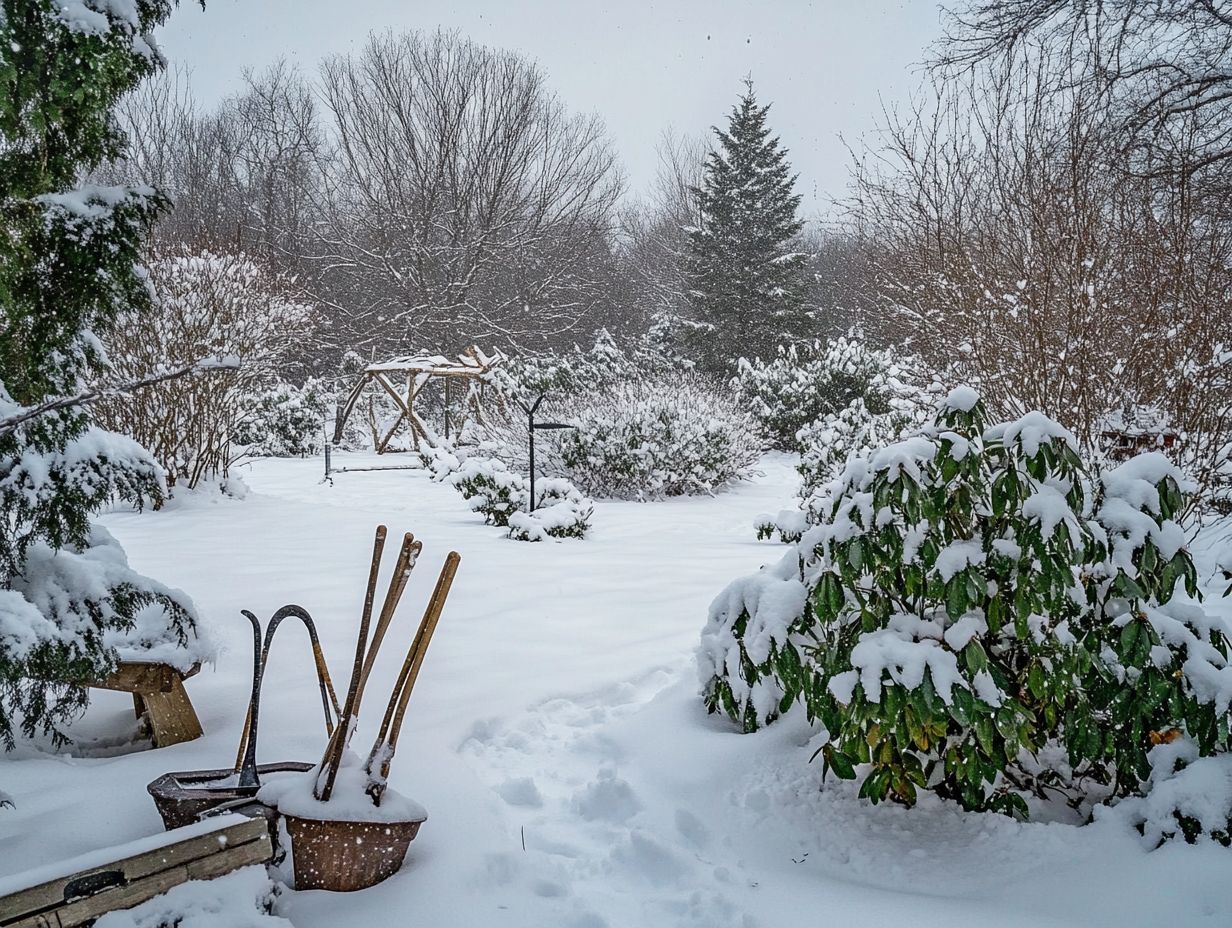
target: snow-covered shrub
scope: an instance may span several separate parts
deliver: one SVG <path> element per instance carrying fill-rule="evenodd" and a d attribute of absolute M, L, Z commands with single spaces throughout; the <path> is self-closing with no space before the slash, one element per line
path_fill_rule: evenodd
<path fill-rule="evenodd" d="M 540 541 L 550 538 L 583 538 L 590 527 L 590 519 L 593 513 L 593 501 L 587 498 L 568 481 L 560 478 L 545 478 L 536 482 L 537 507 L 531 512 L 521 511 L 513 513 L 508 520 L 511 538 L 524 541 Z"/>
<path fill-rule="evenodd" d="M 798 702 L 828 731 L 824 768 L 844 778 L 863 777 L 861 796 L 911 803 L 924 788 L 973 808 L 1026 813 L 1021 789 L 1100 787 L 1108 796 L 1134 795 L 1151 774 L 1148 752 L 1162 732 L 1188 731 L 1203 756 L 1228 750 L 1232 673 L 1228 652 L 1232 625 L 1180 600 L 1179 589 L 1196 596 L 1196 573 L 1176 518 L 1183 508 L 1186 485 L 1176 468 L 1159 454 L 1144 454 L 1098 476 L 1085 469 L 1073 435 L 1037 412 L 991 428 L 975 392 L 965 388 L 952 392 L 929 427 L 866 456 L 854 457 L 826 491 L 820 521 L 778 565 L 732 584 L 713 603 L 698 657 L 706 704 L 754 730 Z M 1063 751 L 1072 776 L 1040 773 L 1039 755 Z"/>
<path fill-rule="evenodd" d="M 862 400 L 869 414 L 878 415 L 888 412 L 890 399 L 902 391 L 901 384 L 905 374 L 893 351 L 872 349 L 853 335 L 798 345 L 780 346 L 776 357 L 769 361 L 740 359 L 735 383 L 741 395 L 754 411 L 775 448 L 792 452 L 799 448 L 798 433 L 824 417 L 838 413 L 857 400 Z"/>
<path fill-rule="evenodd" d="M 780 513 L 781 519 L 764 521 L 757 526 L 759 539 L 778 534 L 785 543 L 798 542 L 803 522 L 817 522 L 818 491 L 842 472 L 850 455 L 863 454 L 900 438 L 927 421 L 932 409 L 926 401 L 929 391 L 920 388 L 891 351 L 874 351 L 851 337 L 782 350 L 773 364 L 742 361 L 737 381 L 743 396 L 752 401 L 767 428 L 777 435 L 777 447 L 800 451 L 800 514 Z M 789 440 L 783 431 L 801 423 Z"/>
<path fill-rule="evenodd" d="M 496 383 L 509 397 L 530 400 L 545 392 L 559 396 L 582 394 L 602 388 L 618 380 L 638 376 L 637 363 L 618 346 L 606 329 L 600 329 L 593 344 L 587 351 L 575 346 L 569 351 L 553 354 L 510 358 L 496 373 Z"/>
<path fill-rule="evenodd" d="M 492 404 L 486 411 L 484 423 L 469 432 L 467 436 L 470 446 L 455 444 L 455 453 L 466 453 L 472 446 L 477 454 L 498 459 L 511 469 L 519 473 L 529 473 L 529 427 L 527 414 L 511 400 L 502 405 Z M 564 468 L 558 449 L 558 437 L 545 430 L 536 433 L 536 474 L 561 474 Z M 537 412 L 537 421 L 568 419 L 563 410 L 572 408 L 577 400 L 569 396 L 550 395 Z"/>
<path fill-rule="evenodd" d="M 766 446 L 753 415 L 742 407 L 733 391 L 690 372 L 670 368 L 670 361 L 640 352 L 633 357 L 620 348 L 606 332 L 600 332 L 592 349 L 547 357 L 514 359 L 496 378 L 506 400 L 502 408 L 490 409 L 487 423 L 473 434 L 478 448 L 517 474 L 529 472 L 528 418 L 517 402 L 530 402 L 546 391 L 545 403 L 537 410 L 537 420 L 564 422 L 575 428 L 536 433 L 536 474 L 567 477 L 589 495 L 641 499 L 709 492 L 748 474 Z"/>
<path fill-rule="evenodd" d="M 638 499 L 708 493 L 750 474 L 766 446 L 757 423 L 732 392 L 695 374 L 670 377 L 659 376 L 616 383 L 601 392 L 577 398 L 568 420 L 578 427 L 560 433 L 557 447 L 566 474 L 586 493 L 593 496 Z"/>
<path fill-rule="evenodd" d="M 1191 844 L 1205 839 L 1214 841 L 1226 847 L 1232 846 L 1232 753 L 1203 758 L 1197 745 L 1190 738 L 1171 731 L 1176 737 L 1169 743 L 1160 743 L 1150 751 L 1148 758 L 1151 767 L 1146 796 L 1125 799 L 1104 813 L 1128 824 L 1142 834 L 1147 848 L 1154 848 L 1178 837 Z"/>
<path fill-rule="evenodd" d="M 882 393 L 874 407 L 881 411 L 875 412 L 866 404 L 864 397 L 856 397 L 846 407 L 823 416 L 799 431 L 797 441 L 801 454 L 798 470 L 801 476 L 800 499 L 802 508 L 815 520 L 816 495 L 831 481 L 840 475 L 851 455 L 866 455 L 878 448 L 902 438 L 927 421 L 932 411 L 919 391 L 897 390 Z"/>
<path fill-rule="evenodd" d="M 468 454 L 469 449 L 460 448 L 452 442 L 438 437 L 432 442 L 423 442 L 416 453 L 422 465 L 434 482 L 445 482 L 462 467 L 462 462 L 472 455 Z"/>
<path fill-rule="evenodd" d="M 529 512 L 529 482 L 497 460 L 478 456 L 465 456 L 461 459 L 447 448 L 436 448 L 424 454 L 435 479 L 448 482 L 460 492 L 472 510 L 483 515 L 488 524 L 510 528 L 510 537 L 526 541 L 538 541 L 546 538 L 585 537 L 593 510 L 593 501 L 585 497 L 570 481 L 560 478 L 538 478 L 535 487 L 537 503 L 534 512 Z"/>
<path fill-rule="evenodd" d="M 782 543 L 797 544 L 809 526 L 808 512 L 798 509 L 793 510 L 781 510 L 777 515 L 759 514 L 754 521 L 754 528 L 759 540 L 768 540 L 777 535 Z"/>
<path fill-rule="evenodd" d="M 321 381 L 309 379 L 302 385 L 281 382 L 241 399 L 237 413 L 233 444 L 247 455 L 273 457 L 300 456 L 321 453 L 325 439 L 326 417 L 329 400 L 327 389 Z"/>
<path fill-rule="evenodd" d="M 606 330 L 599 330 L 591 349 L 583 350 L 576 346 L 571 350 L 554 354 L 512 357 L 494 372 L 493 383 L 501 398 L 501 402 L 489 404 L 485 412 L 485 421 L 469 435 L 486 455 L 502 460 L 509 468 L 521 473 L 529 473 L 529 444 L 528 417 L 521 405 L 529 405 L 543 394 L 544 401 L 537 411 L 537 421 L 568 419 L 578 404 L 595 392 L 604 391 L 620 380 L 635 379 L 641 375 L 635 363 L 615 342 Z M 558 449 L 558 437 L 541 431 L 536 437 L 536 473 L 552 475 L 564 472 Z"/>
<path fill-rule="evenodd" d="M 245 452 L 243 444 L 235 440 L 248 399 L 276 383 L 293 353 L 300 349 L 312 316 L 311 308 L 292 297 L 294 282 L 266 269 L 245 255 L 179 250 L 154 256 L 150 263 L 150 281 L 154 290 L 154 312 L 122 314 L 106 340 L 107 355 L 117 375 L 128 377 L 213 356 L 236 357 L 242 363 L 236 371 L 178 379 L 101 404 L 101 422 L 113 430 L 130 435 L 153 453 L 172 485 L 180 482 L 193 489 L 204 479 L 226 477 L 229 465 Z"/>
<path fill-rule="evenodd" d="M 510 514 L 526 508 L 527 490 L 526 480 L 520 475 L 511 471 L 500 460 L 472 457 L 459 464 L 458 468 L 448 475 L 448 481 L 467 501 L 472 510 L 483 515 L 487 523 L 501 527 L 508 526 Z"/>

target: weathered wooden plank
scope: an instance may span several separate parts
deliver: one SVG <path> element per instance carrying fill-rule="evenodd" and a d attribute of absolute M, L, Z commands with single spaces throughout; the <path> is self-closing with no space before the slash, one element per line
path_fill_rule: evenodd
<path fill-rule="evenodd" d="M 147 877 L 136 882 L 58 907 L 55 911 L 60 928 L 73 928 L 90 923 L 110 911 L 133 907 L 188 881 L 187 869 L 182 865 Z"/>
<path fill-rule="evenodd" d="M 52 909 L 60 911 L 60 921 L 64 923 L 63 909 L 77 894 L 97 890 L 97 896 L 115 896 L 128 887 L 179 868 L 183 870 L 183 882 L 189 879 L 187 866 L 216 856 L 223 859 L 210 866 L 199 866 L 196 871 L 215 875 L 272 857 L 267 824 L 264 819 L 229 816 L 216 820 L 214 829 L 204 831 L 201 823 L 159 835 L 171 841 L 147 848 L 150 839 L 115 848 L 118 859 L 100 864 L 98 852 L 64 862 L 57 877 L 46 879 L 47 867 L 28 872 L 29 883 L 23 886 L 23 873 L 4 881 L 5 887 L 18 886 L 0 900 L 0 926 L 7 926 Z M 232 859 L 242 861 L 214 873 L 213 868 L 228 865 Z"/>
<path fill-rule="evenodd" d="M 196 860 L 185 865 L 189 880 L 209 880 L 222 876 L 239 868 L 268 862 L 274 856 L 268 829 L 259 840 L 236 846 L 224 854 L 218 854 Z"/>
<path fill-rule="evenodd" d="M 231 847 L 224 851 L 155 873 L 128 884 L 122 889 L 104 892 L 63 907 L 57 911 L 61 928 L 72 928 L 89 923 L 107 912 L 132 907 L 192 880 L 207 880 L 217 878 L 240 868 L 267 862 L 272 855 L 268 832 L 264 832 L 262 839 Z"/>
<path fill-rule="evenodd" d="M 120 663 L 114 672 L 102 680 L 89 680 L 85 684 L 94 687 L 142 694 L 156 692 L 169 692 L 183 680 L 195 675 L 201 667 L 197 663 L 185 672 L 165 664 L 154 662 L 132 661 Z"/>
<path fill-rule="evenodd" d="M 129 662 L 120 664 L 114 672 L 104 679 L 91 682 L 91 686 L 98 688 L 136 693 L 153 693 L 167 690 L 179 676 L 178 672 L 166 665 L 146 662 Z"/>

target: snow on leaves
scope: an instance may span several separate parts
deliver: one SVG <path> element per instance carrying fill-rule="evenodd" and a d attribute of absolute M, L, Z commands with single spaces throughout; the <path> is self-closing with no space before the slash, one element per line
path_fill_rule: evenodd
<path fill-rule="evenodd" d="M 1043 786 L 1077 790 L 1084 776 L 1110 785 L 1113 796 L 1133 795 L 1149 775 L 1150 733 L 1182 727 L 1193 733 L 1203 756 L 1228 749 L 1232 672 L 1227 655 L 1232 626 L 1195 605 L 1196 576 L 1178 523 L 1186 483 L 1162 455 L 1147 454 L 1093 477 L 1080 461 L 1072 435 L 1036 412 L 987 429 L 979 397 L 960 389 L 943 401 L 933 424 L 865 456 L 855 456 L 818 494 L 817 520 L 776 568 L 737 582 L 713 604 L 699 655 L 705 701 L 712 711 L 723 710 L 751 731 L 798 703 L 830 733 L 823 751 L 827 768 L 844 777 L 863 771 L 863 796 L 912 803 L 919 789 L 932 789 L 969 807 L 1025 814 L 1024 795 Z M 800 584 L 808 596 L 794 611 L 755 594 L 773 579 Z M 1062 784 L 1031 758 L 1065 752 L 1071 779 Z"/>

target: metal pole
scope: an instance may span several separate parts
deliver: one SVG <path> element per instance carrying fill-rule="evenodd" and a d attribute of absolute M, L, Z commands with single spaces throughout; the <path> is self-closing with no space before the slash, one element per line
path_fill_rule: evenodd
<path fill-rule="evenodd" d="M 529 457 L 529 491 L 530 495 L 528 512 L 533 512 L 536 504 L 535 493 L 535 435 L 534 416 L 538 401 L 528 409 Z"/>
<path fill-rule="evenodd" d="M 443 404 L 444 436 L 447 441 L 450 436 L 449 409 L 450 389 L 451 377 L 444 377 L 444 397 Z"/>

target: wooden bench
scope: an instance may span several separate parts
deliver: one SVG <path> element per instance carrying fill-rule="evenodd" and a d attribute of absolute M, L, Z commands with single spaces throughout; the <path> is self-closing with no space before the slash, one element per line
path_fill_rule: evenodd
<path fill-rule="evenodd" d="M 245 866 L 268 862 L 274 854 L 266 820 L 230 814 L 8 877 L 0 877 L 0 925 L 4 928 L 74 928 L 90 924 L 107 912 L 132 907 L 191 880 L 210 880 Z"/>
<path fill-rule="evenodd" d="M 203 730 L 182 681 L 196 674 L 201 666 L 195 665 L 185 673 L 164 664 L 149 662 L 122 662 L 113 674 L 101 681 L 89 682 L 91 687 L 132 693 L 137 718 L 147 718 L 154 747 L 159 748 L 196 739 L 202 736 Z"/>

